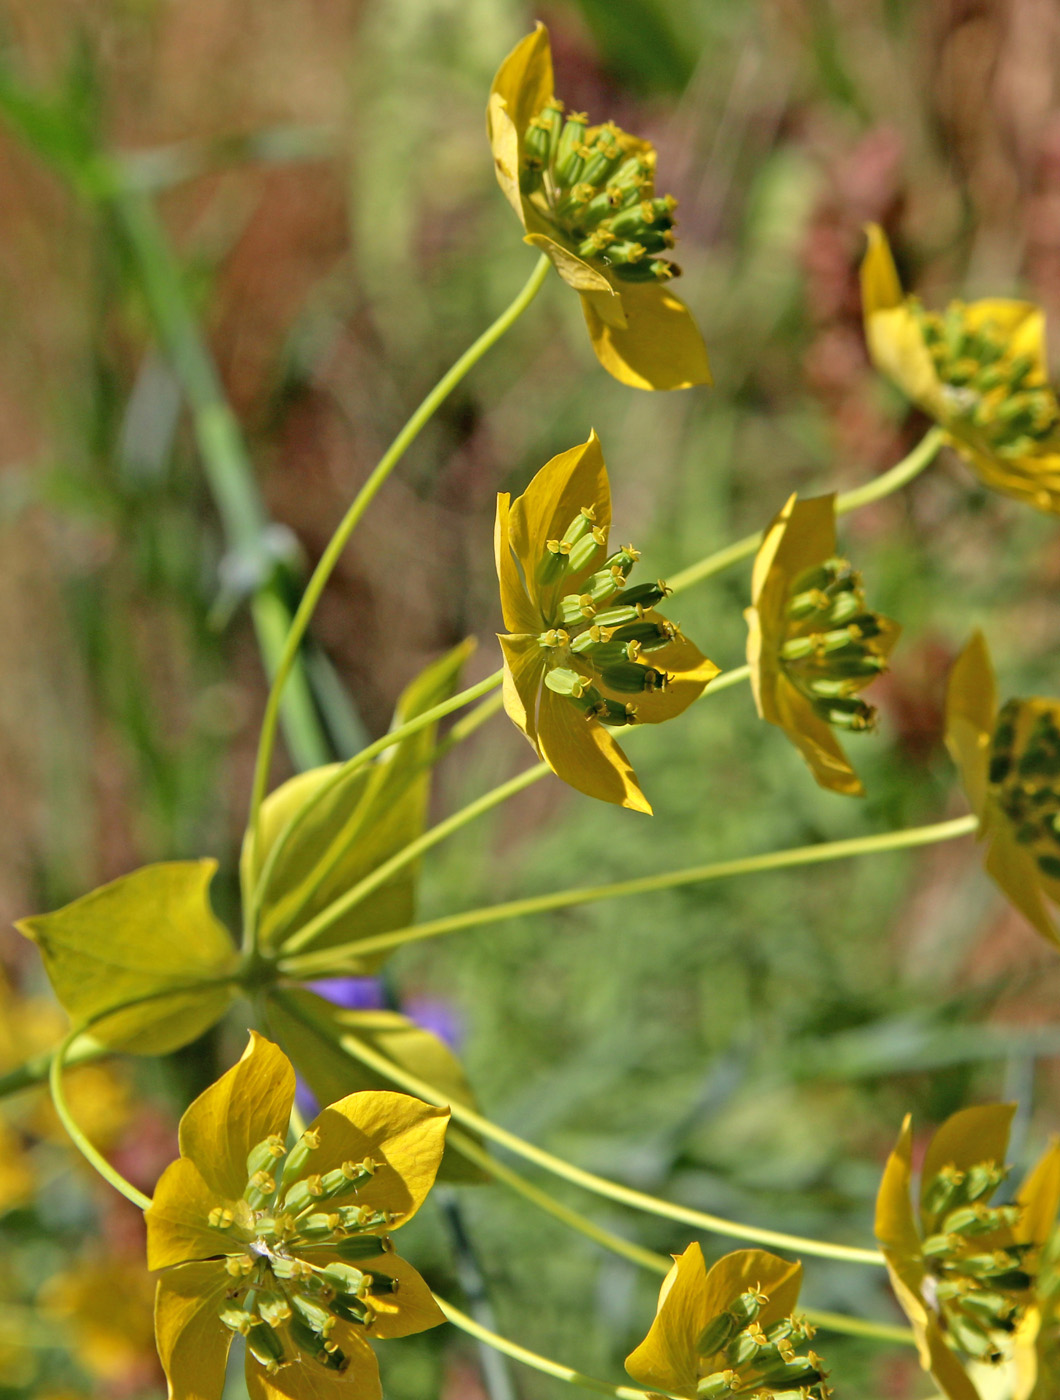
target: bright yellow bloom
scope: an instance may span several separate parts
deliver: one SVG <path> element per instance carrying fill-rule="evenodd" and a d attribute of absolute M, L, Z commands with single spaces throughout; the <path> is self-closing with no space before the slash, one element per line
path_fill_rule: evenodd
<path fill-rule="evenodd" d="M 874 364 L 946 430 L 949 443 L 969 462 L 987 487 L 1027 502 L 1044 511 L 1060 515 L 1060 407 L 1048 381 L 1043 312 L 1031 303 L 1005 299 L 986 299 L 967 304 L 956 300 L 941 314 L 926 311 L 916 297 L 904 296 L 886 237 L 877 225 L 867 226 L 868 248 L 860 273 L 867 340 Z"/>
<path fill-rule="evenodd" d="M 351 1095 L 323 1110 L 289 1152 L 286 1141 L 296 1079 L 291 1064 L 277 1047 L 253 1033 L 244 1058 L 188 1107 L 180 1122 L 180 1158 L 164 1171 L 146 1216 L 148 1267 L 160 1271 L 155 1312 L 157 1343 L 172 1400 L 221 1400 L 228 1349 L 236 1332 L 246 1339 L 246 1382 L 251 1400 L 380 1399 L 378 1367 L 367 1339 L 405 1336 L 440 1323 L 444 1319 L 419 1273 L 393 1253 L 388 1234 L 413 1216 L 433 1183 L 443 1149 L 448 1112 L 401 1094 L 379 1091 Z"/>
<path fill-rule="evenodd" d="M 513 503 L 506 492 L 498 496 L 496 556 L 504 621 L 511 634 L 500 637 L 504 658 L 504 703 L 508 714 L 559 777 L 588 795 L 646 812 L 651 811 L 626 757 L 609 732 L 635 723 L 659 723 L 680 713 L 697 698 L 719 669 L 654 608 L 669 591 L 661 581 L 628 587 L 628 577 L 639 555 L 631 545 L 607 555 L 611 505 L 608 476 L 596 433 L 587 442 L 550 459 Z"/>
<path fill-rule="evenodd" d="M 883 670 L 901 629 L 893 621 L 866 609 L 860 575 L 836 554 L 835 498 L 832 494 L 800 501 L 793 494 L 768 527 L 754 563 L 751 607 L 744 612 L 748 625 L 747 653 L 755 702 L 761 717 L 785 730 L 822 787 L 846 795 L 862 795 L 864 791 L 832 729 L 863 731 L 874 727 L 877 712 L 858 695 Z"/>
<path fill-rule="evenodd" d="M 656 1317 L 644 1341 L 626 1359 L 626 1369 L 641 1385 L 693 1400 L 721 1400 L 737 1393 L 766 1400 L 793 1393 L 805 1400 L 822 1400 L 831 1394 L 820 1358 L 812 1351 L 800 1356 L 801 1345 L 813 1337 L 814 1328 L 793 1315 L 801 1280 L 801 1266 L 756 1249 L 728 1253 L 707 1272 L 699 1243 L 692 1243 L 676 1260 L 661 1287 Z"/>
<path fill-rule="evenodd" d="M 525 241 L 545 252 L 565 282 L 579 293 L 591 340 L 600 363 L 620 382 L 643 389 L 675 389 L 711 383 L 706 349 L 693 317 L 667 284 L 680 270 L 662 254 L 672 246 L 675 200 L 654 193 L 655 150 L 649 143 L 627 134 L 612 123 L 589 127 L 587 115 L 572 112 L 564 119 L 564 104 L 555 98 L 549 36 L 540 24 L 511 51 L 494 78 L 486 117 L 499 185 L 526 229 Z"/>
<path fill-rule="evenodd" d="M 912 1202 L 912 1124 L 909 1116 L 888 1160 L 877 1199 L 876 1228 L 896 1296 L 913 1326 L 922 1364 L 950 1400 L 980 1400 L 980 1394 L 955 1352 L 959 1351 L 974 1362 L 1000 1362 L 1012 1355 L 1014 1341 L 1032 1309 L 1040 1250 L 1053 1225 L 1060 1196 L 1060 1147 L 1054 1142 L 1028 1176 L 1012 1204 L 993 1208 L 988 1203 L 1009 1171 L 1004 1165 L 1014 1105 L 991 1105 L 963 1110 L 951 1116 L 932 1138 L 921 1172 L 918 1208 Z"/>
<path fill-rule="evenodd" d="M 947 695 L 946 740 L 979 823 L 979 837 L 987 842 L 985 869 L 1005 894 L 1043 936 L 1060 945 L 1060 935 L 1046 901 L 1060 904 L 1060 703 L 1042 698 L 1010 699 L 999 712 L 995 676 L 984 637 L 976 631 L 951 671 Z"/>

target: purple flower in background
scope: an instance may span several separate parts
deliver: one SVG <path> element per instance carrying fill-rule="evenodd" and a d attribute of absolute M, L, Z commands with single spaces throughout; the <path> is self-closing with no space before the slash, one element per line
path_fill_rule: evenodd
<path fill-rule="evenodd" d="M 306 984 L 309 990 L 338 1006 L 350 1010 L 377 1010 L 385 1008 L 385 999 L 382 981 L 376 977 L 365 976 L 359 977 L 350 976 L 317 980 Z"/>
<path fill-rule="evenodd" d="M 403 1001 L 402 1010 L 407 1017 L 418 1025 L 434 1034 L 453 1050 L 458 1049 L 464 1038 L 463 1020 L 453 1005 L 446 1000 L 429 996 L 412 994 Z"/>

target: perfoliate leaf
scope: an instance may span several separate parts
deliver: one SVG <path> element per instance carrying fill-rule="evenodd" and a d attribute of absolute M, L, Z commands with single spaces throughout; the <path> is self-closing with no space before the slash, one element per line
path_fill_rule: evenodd
<path fill-rule="evenodd" d="M 234 969 L 238 957 L 228 933 L 210 909 L 207 890 L 217 865 L 212 860 L 152 864 L 101 887 L 55 912 L 18 921 L 18 930 L 37 944 L 56 995 L 75 1024 L 84 1023 L 123 1003 L 152 997 L 91 1025 L 92 1035 L 100 1043 L 138 1053 L 164 1054 L 193 1040 L 222 1016 L 234 993 L 232 985 L 187 990 L 192 984 L 222 978 Z"/>
<path fill-rule="evenodd" d="M 422 833 L 426 813 L 436 728 L 433 724 L 395 745 L 374 762 L 360 767 L 338 764 L 315 769 L 289 780 L 267 798 L 262 809 L 260 851 L 249 834 L 242 855 L 243 890 L 252 890 L 273 855 L 261 904 L 260 943 L 265 948 L 278 949 L 302 927 Z M 313 941 L 313 948 L 326 947 L 406 926 L 414 917 L 416 864 L 410 864 L 342 916 Z M 425 669 L 405 690 L 395 711 L 395 728 L 451 696 L 462 666 L 474 644 L 467 640 Z M 386 955 L 364 959 L 364 970 L 371 971 Z"/>
<path fill-rule="evenodd" d="M 343 1036 L 352 1035 L 366 1042 L 374 1051 L 437 1089 L 449 1101 L 478 1111 L 477 1101 L 460 1062 L 440 1038 L 394 1011 L 353 1011 L 340 1008 L 312 993 L 299 989 L 268 1000 L 268 1019 L 285 1046 L 297 1070 L 321 1104 L 330 1103 L 357 1091 L 403 1088 L 368 1068 L 343 1048 Z M 452 1182 L 480 1182 L 486 1179 L 483 1173 L 450 1147 L 445 1151 L 438 1178 Z"/>

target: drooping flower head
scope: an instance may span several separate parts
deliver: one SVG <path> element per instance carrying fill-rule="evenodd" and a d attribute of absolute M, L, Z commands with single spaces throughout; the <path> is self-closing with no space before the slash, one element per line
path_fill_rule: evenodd
<path fill-rule="evenodd" d="M 979 1394 L 957 1354 L 976 1362 L 998 1364 L 1012 1353 L 1013 1341 L 1032 1307 L 1041 1247 L 1052 1228 L 1060 1198 L 1060 1149 L 1054 1142 L 1028 1176 L 1011 1204 L 990 1206 L 991 1199 L 1009 1174 L 1005 1159 L 1014 1105 L 990 1105 L 963 1110 L 951 1116 L 932 1138 L 922 1168 L 917 1208 L 912 1201 L 912 1125 L 909 1116 L 888 1160 L 877 1199 L 876 1230 L 898 1300 L 912 1323 L 922 1363 L 950 1400 L 979 1400 Z"/>
<path fill-rule="evenodd" d="M 915 296 L 904 296 L 885 235 L 877 225 L 867 227 L 868 250 L 860 271 L 866 334 L 873 362 L 912 400 L 946 430 L 948 441 L 972 466 L 987 487 L 1025 501 L 1048 513 L 1060 514 L 1060 405 L 1048 381 L 1043 312 L 1033 304 L 1017 300 L 986 299 L 970 303 L 952 301 L 943 314 L 927 311 Z"/>
<path fill-rule="evenodd" d="M 360 1400 L 377 1400 L 381 1393 L 375 1356 L 366 1339 L 401 1337 L 438 1324 L 444 1319 L 419 1273 L 393 1253 L 389 1234 L 413 1216 L 432 1185 L 442 1152 L 448 1112 L 398 1093 L 368 1092 L 351 1095 L 324 1110 L 288 1151 L 287 1134 L 296 1081 L 291 1064 L 277 1047 L 253 1033 L 244 1057 L 191 1105 L 180 1121 L 180 1158 L 164 1171 L 146 1216 L 149 1269 L 160 1270 L 156 1303 L 156 1337 L 172 1400 L 221 1400 L 227 1352 L 236 1333 L 245 1337 L 247 1386 L 251 1400 L 339 1400 L 355 1391 Z"/>
<path fill-rule="evenodd" d="M 667 286 L 680 270 L 665 256 L 673 244 L 674 198 L 657 196 L 654 188 L 655 152 L 651 144 L 624 132 L 611 122 L 591 126 L 585 113 L 569 112 L 555 96 L 548 30 L 541 24 L 508 55 L 494 78 L 486 119 L 499 184 L 526 230 L 526 241 L 547 254 L 566 283 L 579 292 L 593 347 L 602 365 L 621 382 L 644 389 L 673 389 L 711 382 L 704 340 L 688 310 Z"/>
<path fill-rule="evenodd" d="M 887 668 L 888 658 L 900 632 L 897 623 L 867 609 L 860 574 L 836 554 L 835 496 L 828 495 L 800 501 L 793 494 L 767 529 L 754 563 L 751 607 L 745 611 L 749 631 L 747 652 L 756 704 L 761 717 L 782 728 L 803 756 L 820 786 L 846 795 L 861 795 L 864 790 L 835 735 L 835 730 L 859 732 L 874 727 L 876 711 L 859 693 Z"/>
<path fill-rule="evenodd" d="M 504 700 L 506 711 L 558 776 L 589 796 L 651 812 L 626 757 L 610 732 L 637 723 L 659 723 L 680 713 L 697 698 L 719 670 L 655 608 L 668 592 L 662 580 L 631 585 L 628 580 L 639 555 L 630 544 L 608 554 L 611 502 L 607 471 L 596 433 L 586 443 L 551 458 L 513 503 L 506 492 L 498 496 L 496 555 L 504 620 L 511 633 L 500 638 L 505 660 Z"/>
<path fill-rule="evenodd" d="M 760 1250 L 737 1251 L 724 1256 L 707 1272 L 699 1243 L 693 1243 L 678 1257 L 662 1285 L 656 1317 L 645 1339 L 626 1360 L 626 1369 L 641 1385 L 693 1400 L 727 1400 L 737 1395 L 766 1400 L 795 1394 L 801 1400 L 825 1400 L 831 1393 L 821 1359 L 812 1351 L 801 1352 L 815 1331 L 806 1321 L 793 1315 L 801 1280 L 801 1267 Z"/>
<path fill-rule="evenodd" d="M 998 710 L 996 681 L 984 637 L 976 632 L 952 668 L 947 695 L 946 743 L 959 770 L 972 807 L 979 820 L 979 836 L 987 842 L 985 868 L 1004 893 L 1045 938 L 1060 944 L 1060 936 L 1047 902 L 1060 903 L 1060 703 L 1042 698 L 1012 699 Z"/>

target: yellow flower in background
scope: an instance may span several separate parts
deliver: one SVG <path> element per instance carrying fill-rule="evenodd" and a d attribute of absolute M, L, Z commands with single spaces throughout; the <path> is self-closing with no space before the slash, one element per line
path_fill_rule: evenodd
<path fill-rule="evenodd" d="M 725 1256 L 707 1272 L 699 1243 L 692 1243 L 676 1260 L 661 1287 L 656 1317 L 644 1341 L 626 1358 L 626 1370 L 641 1385 L 693 1400 L 722 1400 L 736 1393 L 765 1399 L 794 1393 L 805 1400 L 822 1400 L 831 1394 L 820 1358 L 811 1351 L 801 1356 L 798 1349 L 814 1335 L 811 1325 L 792 1315 L 801 1283 L 801 1266 L 759 1250 L 736 1251 Z"/>
<path fill-rule="evenodd" d="M 590 338 L 600 363 L 620 382 L 643 389 L 676 389 L 711 383 L 707 351 L 692 315 L 668 288 L 679 269 L 664 255 L 673 244 L 674 198 L 656 196 L 654 188 L 655 152 L 651 144 L 624 132 L 610 122 L 591 127 L 584 113 L 564 113 L 564 104 L 554 96 L 551 53 L 547 29 L 541 24 L 509 53 L 493 80 L 487 115 L 488 133 L 500 186 L 526 230 L 525 240 L 549 256 L 564 281 L 580 294 Z"/>
<path fill-rule="evenodd" d="M 337 1400 L 355 1393 L 359 1400 L 380 1400 L 377 1361 L 367 1339 L 408 1336 L 445 1320 L 418 1272 L 393 1253 L 388 1234 L 413 1216 L 433 1183 L 443 1149 L 448 1112 L 401 1094 L 379 1091 L 351 1095 L 323 1110 L 288 1152 L 286 1141 L 295 1085 L 294 1070 L 279 1048 L 253 1033 L 243 1059 L 194 1101 L 180 1120 L 180 1158 L 165 1169 L 146 1215 L 148 1267 L 160 1271 L 155 1314 L 158 1349 L 174 1400 L 220 1400 L 231 1338 L 240 1333 L 246 1342 L 246 1379 L 250 1400 Z"/>
<path fill-rule="evenodd" d="M 876 1228 L 896 1296 L 913 1326 L 922 1364 L 950 1400 L 983 1400 L 955 1352 L 976 1363 L 998 1363 L 1011 1359 L 1023 1328 L 1036 1326 L 1034 1289 L 1041 1248 L 1053 1227 L 1060 1196 L 1060 1146 L 1054 1141 L 1024 1182 L 1013 1203 L 992 1208 L 988 1203 L 1009 1172 L 1004 1162 L 1015 1105 L 990 1105 L 963 1110 L 949 1117 L 931 1140 L 922 1168 L 917 1208 L 912 1199 L 912 1124 L 909 1116 L 888 1160 L 877 1199 Z"/>
<path fill-rule="evenodd" d="M 969 462 L 987 487 L 1027 502 L 1044 511 L 1060 515 L 1060 406 L 1048 381 L 1043 312 L 1031 303 L 1006 299 L 986 299 L 969 303 L 952 301 L 943 314 L 926 311 L 916 297 L 904 295 L 884 232 L 876 225 L 867 226 L 868 248 L 860 273 L 867 341 L 873 361 L 904 393 L 946 430 L 948 442 Z"/>
<path fill-rule="evenodd" d="M 42 1313 L 67 1335 L 72 1335 L 72 1347 L 79 1366 L 101 1381 L 122 1379 L 149 1360 L 154 1369 L 153 1283 L 142 1262 L 114 1257 L 91 1259 L 48 1280 L 39 1298 Z"/>
<path fill-rule="evenodd" d="M 862 795 L 864 791 L 833 730 L 864 731 L 873 728 L 877 713 L 859 695 L 884 670 L 900 629 L 896 623 L 866 608 L 861 579 L 845 559 L 836 557 L 835 496 L 827 495 L 800 501 L 793 494 L 767 529 L 754 563 L 751 607 L 744 612 L 749 628 L 747 650 L 753 692 L 760 717 L 782 728 L 801 753 L 821 787 L 846 795 Z"/>
<path fill-rule="evenodd" d="M 1046 900 L 1060 904 L 1060 703 L 1043 698 L 1011 699 L 999 711 L 995 676 L 984 637 L 976 632 L 954 664 L 948 684 L 946 714 L 946 741 L 979 824 L 979 835 L 987 844 L 985 868 L 1007 897 L 1045 938 L 1060 945 L 1060 936 Z"/>
<path fill-rule="evenodd" d="M 719 669 L 654 608 L 669 591 L 661 581 L 628 587 L 628 578 L 639 555 L 631 545 L 607 555 L 611 502 L 606 466 L 596 433 L 586 443 L 551 458 L 513 503 L 506 492 L 498 496 L 496 556 L 504 621 L 511 634 L 500 637 L 504 658 L 504 703 L 508 714 L 558 776 L 587 795 L 650 813 L 629 762 L 609 731 L 636 723 L 659 723 L 680 713 L 697 698 Z"/>

